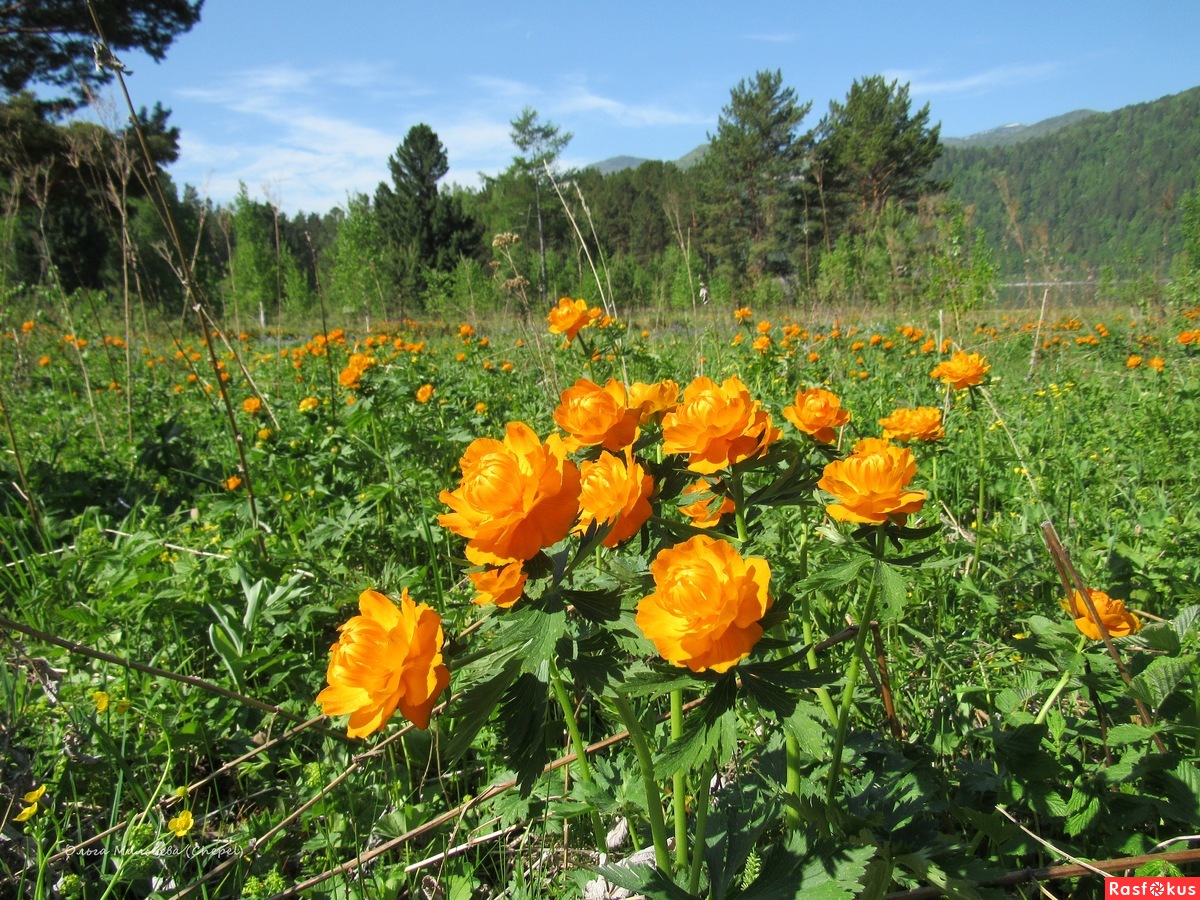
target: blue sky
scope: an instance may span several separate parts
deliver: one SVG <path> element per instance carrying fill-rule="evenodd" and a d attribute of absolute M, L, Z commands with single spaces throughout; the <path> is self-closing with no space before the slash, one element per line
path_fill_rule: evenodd
<path fill-rule="evenodd" d="M 270 198 L 284 209 L 324 212 L 356 191 L 371 193 L 387 173 L 386 160 L 414 124 L 432 126 L 448 150 L 451 170 L 446 180 L 476 186 L 479 172 L 496 173 L 511 163 L 510 121 L 527 105 L 575 136 L 562 157 L 566 165 L 583 165 L 620 154 L 659 159 L 676 159 L 706 140 L 736 83 L 762 69 L 779 69 L 800 100 L 814 102 L 804 127 L 814 127 L 832 99 L 842 99 L 855 78 L 877 73 L 909 83 L 915 108 L 928 102 L 944 136 L 962 136 L 1012 122 L 1028 123 L 1083 107 L 1106 111 L 1200 86 L 1200 4 L 1194 0 L 985 2 L 725 2 L 654 0 L 578 3 L 364 0 L 206 0 L 199 25 L 176 41 L 161 65 L 133 53 L 122 57 L 135 73 L 127 82 L 136 105 L 164 103 L 182 132 L 180 160 L 169 170 L 178 184 L 192 184 L 216 202 L 228 202 L 243 181 L 253 196 Z"/>

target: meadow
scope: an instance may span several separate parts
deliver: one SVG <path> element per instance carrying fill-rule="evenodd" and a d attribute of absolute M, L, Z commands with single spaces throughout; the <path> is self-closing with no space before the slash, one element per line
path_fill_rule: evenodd
<path fill-rule="evenodd" d="M 1097 896 L 1101 873 L 1194 874 L 1200 805 L 1200 506 L 1200 307 L 910 313 L 717 307 L 664 319 L 565 299 L 527 315 L 235 333 L 192 322 L 110 322 L 92 310 L 11 312 L 1 324 L 0 655 L 0 887 L 18 897 L 657 897 L 676 898 Z"/>

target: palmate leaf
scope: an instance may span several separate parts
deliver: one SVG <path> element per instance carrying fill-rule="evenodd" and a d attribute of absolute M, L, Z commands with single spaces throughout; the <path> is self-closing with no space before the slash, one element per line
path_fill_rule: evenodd
<path fill-rule="evenodd" d="M 456 760 L 468 750 L 478 733 L 489 720 L 497 705 L 521 670 L 520 660 L 511 660 L 492 677 L 473 686 L 456 699 L 453 705 L 454 722 L 450 736 L 443 746 L 448 761 Z"/>
<path fill-rule="evenodd" d="M 733 896 L 738 900 L 847 900 L 864 890 L 861 879 L 875 851 L 874 847 L 809 849 L 802 834 L 798 832 L 790 837 L 785 845 L 772 851 L 763 864 L 758 878 L 745 890 Z"/>
<path fill-rule="evenodd" d="M 904 579 L 896 569 L 887 564 L 879 563 L 877 573 L 880 585 L 882 602 L 880 621 L 882 625 L 889 625 L 894 623 L 902 617 L 903 609 L 907 601 L 907 585 Z"/>
<path fill-rule="evenodd" d="M 687 717 L 683 734 L 669 744 L 655 763 L 655 778 L 665 779 L 677 771 L 690 771 L 715 754 L 719 758 L 725 758 L 724 749 L 736 746 L 736 725 L 732 711 L 736 697 L 736 685 L 733 675 L 721 676 L 707 696 Z"/>
<path fill-rule="evenodd" d="M 500 732 L 505 761 L 514 771 L 521 796 L 528 797 L 550 760 L 550 751 L 547 741 L 550 704 L 549 668 L 546 664 L 538 673 L 526 671 L 519 675 L 504 694 L 500 704 Z"/>

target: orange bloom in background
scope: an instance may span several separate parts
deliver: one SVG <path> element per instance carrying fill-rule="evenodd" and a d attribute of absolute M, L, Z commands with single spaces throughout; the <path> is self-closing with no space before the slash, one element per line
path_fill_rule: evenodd
<path fill-rule="evenodd" d="M 735 318 L 738 323 L 743 323 L 752 318 L 753 314 L 749 307 L 742 307 L 735 310 L 734 314 Z"/>
<path fill-rule="evenodd" d="M 582 534 L 594 523 L 613 526 L 601 543 L 611 549 L 636 534 L 652 513 L 650 498 L 654 491 L 654 480 L 633 457 L 631 448 L 626 448 L 623 459 L 604 451 L 596 461 L 584 461 L 581 465 L 581 488 L 579 498 L 580 516 L 575 531 Z"/>
<path fill-rule="evenodd" d="M 459 337 L 470 339 L 475 333 L 475 329 L 468 323 L 464 323 L 459 326 L 458 331 Z"/>
<path fill-rule="evenodd" d="M 769 593 L 770 569 L 766 559 L 751 557 L 744 560 L 730 543 L 699 534 L 683 543 L 661 550 L 649 567 L 655 583 L 655 592 L 639 601 L 635 622 L 646 637 L 654 643 L 659 655 L 677 666 L 687 666 L 692 672 L 724 672 L 747 656 L 764 632 L 759 622 L 773 603 Z"/>
<path fill-rule="evenodd" d="M 890 416 L 877 420 L 883 429 L 883 438 L 906 442 L 917 440 L 929 442 L 940 440 L 944 437 L 945 431 L 940 410 L 932 407 L 919 407 L 915 409 L 896 409 Z"/>
<path fill-rule="evenodd" d="M 1142 361 L 1142 357 L 1136 354 L 1132 354 L 1126 359 L 1125 366 L 1128 368 L 1135 368 L 1141 365 Z"/>
<path fill-rule="evenodd" d="M 366 590 L 359 597 L 360 614 L 341 625 L 339 641 L 332 646 L 327 675 L 328 686 L 315 698 L 325 716 L 349 715 L 348 737 L 364 737 L 382 728 L 397 708 L 414 726 L 425 729 L 438 696 L 446 689 L 450 680 L 449 670 L 442 662 L 443 634 L 440 615 L 428 605 L 415 603 L 404 588 L 398 605 L 378 591 Z"/>
<path fill-rule="evenodd" d="M 1200 343 L 1200 330 L 1186 330 L 1177 335 L 1177 342 L 1182 345 L 1186 346 L 1193 343 Z"/>
<path fill-rule="evenodd" d="M 871 524 L 882 524 L 889 521 L 903 523 L 909 513 L 920 511 L 927 497 L 926 492 L 905 489 L 916 473 L 916 460 L 910 450 L 891 445 L 882 439 L 867 439 L 859 442 L 851 456 L 827 464 L 817 486 L 832 495 L 837 502 L 826 506 L 826 512 L 837 521 Z"/>
<path fill-rule="evenodd" d="M 770 444 L 779 439 L 781 432 L 772 426 L 769 413 L 750 397 L 747 387 L 736 377 L 729 378 L 719 385 L 705 377 L 698 377 L 685 389 L 681 404 L 663 418 L 663 450 L 667 453 L 689 454 L 688 469 L 701 474 L 711 474 L 764 452 Z"/>
<path fill-rule="evenodd" d="M 221 486 L 228 491 L 235 491 L 241 486 L 242 480 L 239 476 L 234 475 L 221 482 Z"/>
<path fill-rule="evenodd" d="M 298 410 L 303 413 L 312 411 L 318 408 L 320 404 L 318 398 L 309 396 L 301 400 L 298 406 Z"/>
<path fill-rule="evenodd" d="M 1148 367 L 1160 373 L 1164 370 L 1165 362 L 1161 357 L 1152 357 L 1147 363 Z"/>
<path fill-rule="evenodd" d="M 807 358 L 810 363 L 816 363 L 820 358 L 820 354 L 814 351 L 808 354 Z"/>
<path fill-rule="evenodd" d="M 487 569 L 483 571 L 469 573 L 470 578 L 476 589 L 477 593 L 472 602 L 478 605 L 494 605 L 506 609 L 512 607 L 522 595 L 528 576 L 523 570 L 521 562 L 513 562 L 501 568 Z"/>
<path fill-rule="evenodd" d="M 544 445 L 529 426 L 518 422 L 508 424 L 503 441 L 487 438 L 476 439 L 467 448 L 460 462 L 462 481 L 455 492 L 441 491 L 440 500 L 454 511 L 439 516 L 439 525 L 467 539 L 466 555 L 474 564 L 504 565 L 513 561 L 529 559 L 566 536 L 576 519 L 580 486 L 580 470 L 567 457 L 567 447 L 558 435 L 549 435 Z"/>
<path fill-rule="evenodd" d="M 377 364 L 376 358 L 362 354 L 355 353 L 350 356 L 348 364 L 339 374 L 339 382 L 343 387 L 354 390 L 361 387 L 361 378 L 366 371 Z"/>
<path fill-rule="evenodd" d="M 1110 598 L 1106 593 L 1089 588 L 1088 593 L 1100 620 L 1111 637 L 1120 637 L 1137 632 L 1142 626 L 1141 620 L 1134 614 L 1126 609 L 1122 600 Z M 1101 640 L 1101 633 L 1096 621 L 1091 615 L 1079 590 L 1074 590 L 1070 600 L 1063 598 L 1060 602 L 1063 608 L 1071 614 L 1077 629 L 1089 639 Z"/>
<path fill-rule="evenodd" d="M 628 390 L 627 406 L 639 409 L 639 424 L 644 425 L 653 422 L 661 422 L 666 413 L 674 409 L 677 404 L 679 393 L 679 386 L 674 380 L 666 379 L 652 384 L 637 382 L 633 383 Z"/>
<path fill-rule="evenodd" d="M 851 417 L 850 412 L 840 407 L 840 398 L 828 391 L 820 388 L 812 388 L 797 393 L 793 404 L 782 409 L 782 415 L 799 430 L 821 443 L 831 444 L 837 441 L 836 430 L 850 421 Z"/>
<path fill-rule="evenodd" d="M 562 334 L 566 336 L 568 343 L 576 337 L 579 331 L 591 324 L 601 315 L 601 309 L 589 309 L 584 299 L 573 300 L 568 297 L 562 297 L 555 308 L 551 309 L 548 315 L 549 331 L 554 334 Z"/>
<path fill-rule="evenodd" d="M 31 332 L 35 329 L 35 322 L 31 320 L 23 322 L 21 327 L 22 333 L 27 334 Z"/>
<path fill-rule="evenodd" d="M 771 346 L 771 340 L 769 336 L 761 335 L 752 341 L 752 348 L 759 353 L 765 353 L 767 349 Z"/>
<path fill-rule="evenodd" d="M 736 506 L 731 496 L 712 493 L 713 485 L 705 479 L 701 478 L 686 488 L 679 499 L 696 498 L 680 508 L 680 512 L 692 520 L 692 524 L 699 528 L 714 528 L 719 524 L 721 517 L 736 510 Z"/>
<path fill-rule="evenodd" d="M 963 351 L 956 351 L 951 358 L 938 364 L 930 373 L 931 377 L 937 378 L 956 390 L 960 390 L 980 384 L 991 367 L 979 353 L 968 354 Z"/>
<path fill-rule="evenodd" d="M 424 404 L 428 402 L 433 397 L 434 389 L 432 385 L 427 383 L 421 386 L 417 391 L 415 395 L 416 402 Z"/>
<path fill-rule="evenodd" d="M 633 443 L 636 438 L 640 416 L 640 407 L 628 405 L 627 393 L 623 384 L 611 378 L 602 388 L 584 377 L 562 393 L 559 405 L 553 415 L 555 422 L 570 435 L 564 442 L 571 452 L 582 446 L 600 445 L 609 450 L 619 450 Z"/>
<path fill-rule="evenodd" d="M 45 367 L 51 365 L 51 359 L 49 355 L 44 355 L 39 358 L 38 365 L 41 367 Z"/>
<path fill-rule="evenodd" d="M 252 415 L 259 413 L 262 409 L 262 402 L 260 398 L 256 397 L 249 397 L 244 400 L 242 404 L 242 409 L 246 412 Z"/>

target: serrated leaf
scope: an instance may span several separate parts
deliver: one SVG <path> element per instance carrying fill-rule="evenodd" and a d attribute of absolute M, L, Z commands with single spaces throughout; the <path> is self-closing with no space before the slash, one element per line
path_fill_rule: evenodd
<path fill-rule="evenodd" d="M 899 620 L 907 600 L 907 584 L 896 569 L 883 563 L 877 563 L 877 572 L 880 583 L 882 603 L 880 621 L 880 625 L 889 625 Z"/>
<path fill-rule="evenodd" d="M 570 590 L 564 589 L 559 592 L 564 600 L 573 606 L 583 618 L 598 624 L 610 623 L 619 619 L 621 610 L 621 594 L 619 590 Z"/>
<path fill-rule="evenodd" d="M 1181 683 L 1196 671 L 1196 657 L 1190 655 L 1179 657 L 1157 657 L 1143 671 L 1133 678 L 1128 690 L 1131 696 L 1142 701 L 1152 708 L 1157 708 Z"/>
<path fill-rule="evenodd" d="M 449 738 L 444 744 L 447 761 L 453 761 L 462 756 L 471 745 L 478 733 L 488 721 L 497 704 L 521 670 L 520 661 L 512 660 L 493 677 L 471 687 L 456 700 L 453 707 L 454 723 Z"/>
<path fill-rule="evenodd" d="M 1111 747 L 1118 747 L 1148 741 L 1159 729 L 1133 723 L 1122 723 L 1109 729 L 1106 736 L 1106 743 Z"/>
<path fill-rule="evenodd" d="M 547 670 L 542 676 L 526 670 L 513 682 L 505 693 L 500 705 L 500 733 L 506 762 L 514 771 L 521 796 L 528 796 L 541 776 L 545 765 L 551 760 L 547 739 L 547 726 L 549 718 L 550 694 Z"/>
<path fill-rule="evenodd" d="M 643 865 L 627 866 L 616 864 L 598 866 L 595 872 L 607 881 L 616 886 L 643 896 L 651 900 L 694 900 L 691 894 L 678 886 L 666 875 L 655 868 Z"/>

